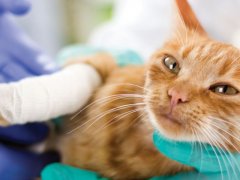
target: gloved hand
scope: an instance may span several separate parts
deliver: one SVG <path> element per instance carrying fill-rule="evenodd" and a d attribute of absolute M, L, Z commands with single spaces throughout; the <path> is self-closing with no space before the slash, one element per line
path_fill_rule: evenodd
<path fill-rule="evenodd" d="M 0 15 L 1 15 L 7 12 L 10 12 L 17 15 L 21 15 L 26 13 L 30 8 L 31 4 L 30 4 L 29 0 L 1 0 L 0 3 Z"/>
<path fill-rule="evenodd" d="M 24 11 L 17 11 L 17 4 L 20 4 L 20 2 L 27 2 L 20 0 L 0 0 L 0 9 L 4 9 L 0 11 L 1 12 L 6 12 L 0 16 L 0 73 L 0 82 L 7 82 L 16 81 L 23 78 L 35 75 L 39 75 L 53 72 L 57 70 L 57 67 L 53 60 L 41 51 L 39 47 L 18 27 L 17 27 L 8 11 L 21 12 Z M 10 2 L 16 2 L 12 4 L 16 6 L 10 6 Z M 20 9 L 24 8 L 19 5 Z"/>
<path fill-rule="evenodd" d="M 30 8 L 30 2 L 27 0 L 0 0 L 0 83 L 5 83 L 19 80 L 26 77 L 54 72 L 57 68 L 54 62 L 40 50 L 38 46 L 29 38 L 23 32 L 12 20 L 11 14 L 21 15 L 27 12 Z M 21 126 L 14 126 L 6 128 L 0 128 L 0 176 L 2 180 L 7 180 L 11 179 L 24 180 L 32 179 L 40 174 L 42 167 L 51 162 L 55 162 L 59 160 L 58 154 L 49 153 L 39 154 L 20 149 L 21 146 L 31 145 L 43 141 L 49 133 L 49 129 L 45 124 L 37 123 Z M 34 168 L 30 167 L 34 164 Z"/>

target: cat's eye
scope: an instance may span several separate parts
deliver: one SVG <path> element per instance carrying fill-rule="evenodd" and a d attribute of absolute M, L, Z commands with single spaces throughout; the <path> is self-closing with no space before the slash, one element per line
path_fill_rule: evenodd
<path fill-rule="evenodd" d="M 215 93 L 229 95 L 233 95 L 238 94 L 238 90 L 233 87 L 229 85 L 215 85 L 211 87 L 210 86 L 210 90 Z"/>
<path fill-rule="evenodd" d="M 167 57 L 164 57 L 163 62 L 164 64 L 172 73 L 177 74 L 180 70 L 180 69 L 179 65 L 177 61 L 174 57 L 169 56 L 165 56 Z"/>

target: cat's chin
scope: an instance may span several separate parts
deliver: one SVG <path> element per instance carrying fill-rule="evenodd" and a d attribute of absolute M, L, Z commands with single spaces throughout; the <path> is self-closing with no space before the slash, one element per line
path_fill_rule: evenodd
<path fill-rule="evenodd" d="M 166 137 L 173 140 L 182 141 L 195 141 L 193 138 L 193 136 L 190 131 L 187 131 L 184 124 L 177 119 L 175 119 L 175 118 L 165 114 L 156 114 L 150 110 L 148 111 L 149 119 L 150 121 L 157 130 Z"/>

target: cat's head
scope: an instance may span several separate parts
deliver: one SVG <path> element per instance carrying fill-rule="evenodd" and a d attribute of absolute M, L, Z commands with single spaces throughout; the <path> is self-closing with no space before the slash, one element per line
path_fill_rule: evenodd
<path fill-rule="evenodd" d="M 203 28 L 200 24 L 186 0 L 175 0 L 180 17 L 174 30 L 174 34 L 165 44 L 162 49 L 158 51 L 153 55 L 148 67 L 146 75 L 146 101 L 149 118 L 157 129 L 165 136 L 172 139 L 178 140 L 207 142 L 213 145 L 218 146 L 235 151 L 240 149 L 240 50 L 232 46 L 212 40 L 207 35 Z"/>

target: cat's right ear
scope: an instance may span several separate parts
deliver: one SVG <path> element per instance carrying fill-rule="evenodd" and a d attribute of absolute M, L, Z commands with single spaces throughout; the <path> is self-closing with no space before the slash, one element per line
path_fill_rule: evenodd
<path fill-rule="evenodd" d="M 197 18 L 195 14 L 192 9 L 187 0 L 175 0 L 174 4 L 175 4 L 174 14 L 175 14 L 174 18 L 177 30 L 179 32 L 185 33 L 187 31 L 185 30 L 190 30 L 200 34 L 203 35 L 207 36 L 207 34 L 206 32 Z"/>

